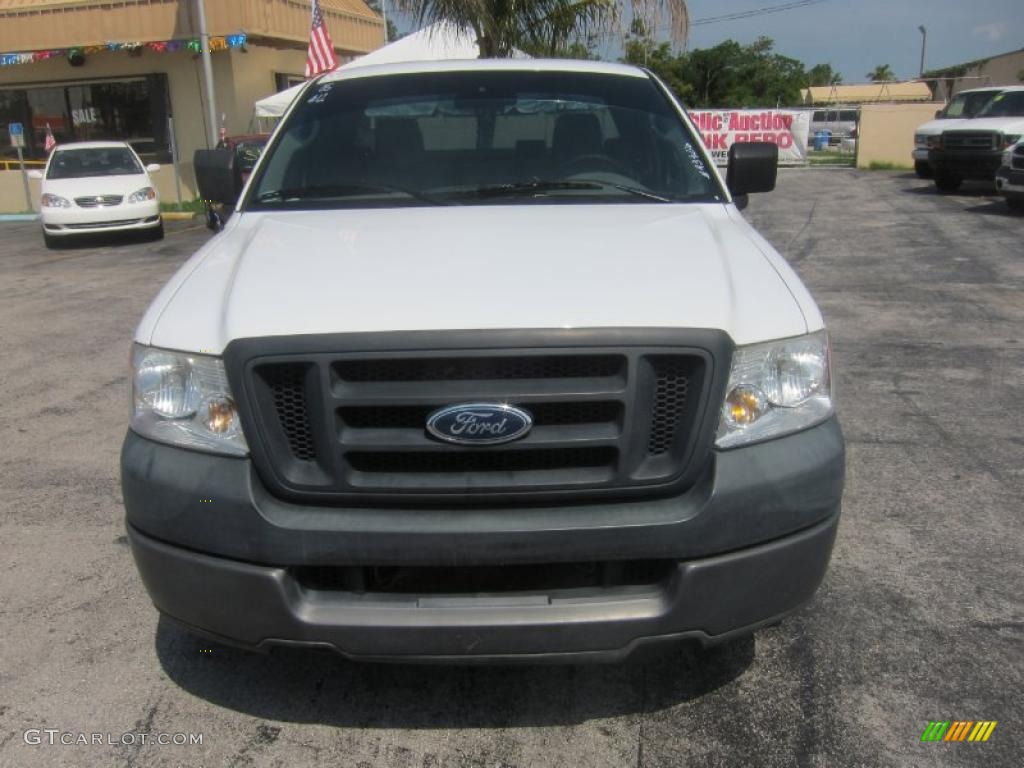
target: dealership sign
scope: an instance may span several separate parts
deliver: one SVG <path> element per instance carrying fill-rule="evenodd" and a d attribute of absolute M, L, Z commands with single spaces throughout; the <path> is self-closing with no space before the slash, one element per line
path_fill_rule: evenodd
<path fill-rule="evenodd" d="M 807 162 L 807 147 L 811 113 L 803 110 L 709 110 L 689 112 L 690 117 L 699 131 L 706 146 L 716 165 L 723 166 L 727 164 L 729 148 L 735 143 L 750 142 L 770 142 L 779 146 L 779 164 L 801 164 Z"/>

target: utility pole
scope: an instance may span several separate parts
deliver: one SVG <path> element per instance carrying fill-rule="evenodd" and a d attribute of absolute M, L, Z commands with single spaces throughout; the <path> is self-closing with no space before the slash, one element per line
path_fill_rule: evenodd
<path fill-rule="evenodd" d="M 217 115 L 210 48 L 206 21 L 204 0 L 196 0 L 200 36 L 201 54 L 204 73 L 208 120 L 208 148 L 216 147 L 219 138 L 218 133 Z"/>
<path fill-rule="evenodd" d="M 918 28 L 922 35 L 921 52 L 919 74 L 919 78 L 923 78 L 925 67 L 926 41 L 927 41 L 927 31 L 925 26 L 921 25 Z"/>
<path fill-rule="evenodd" d="M 388 29 L 386 8 L 387 0 L 381 0 L 381 8 L 382 18 L 384 26 L 384 43 L 386 46 L 389 42 L 389 36 Z"/>

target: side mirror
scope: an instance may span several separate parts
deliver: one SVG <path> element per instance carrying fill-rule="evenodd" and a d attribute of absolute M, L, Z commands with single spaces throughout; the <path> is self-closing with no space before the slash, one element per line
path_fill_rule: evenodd
<path fill-rule="evenodd" d="M 32 169 L 27 172 L 28 177 L 32 179 L 38 180 L 42 180 L 44 177 L 43 172 L 37 169 Z"/>
<path fill-rule="evenodd" d="M 737 196 L 753 193 L 773 191 L 776 184 L 778 160 L 778 145 L 768 142 L 746 142 L 731 144 L 729 155 L 726 182 L 731 194 Z"/>
<path fill-rule="evenodd" d="M 161 167 L 161 165 L 157 163 L 151 163 L 146 166 L 146 172 L 153 173 L 159 171 Z"/>
<path fill-rule="evenodd" d="M 215 149 L 211 150 L 197 150 L 194 155 L 194 170 L 200 198 L 206 201 L 233 205 L 237 202 L 241 189 L 234 166 L 234 152 L 226 149 Z"/>

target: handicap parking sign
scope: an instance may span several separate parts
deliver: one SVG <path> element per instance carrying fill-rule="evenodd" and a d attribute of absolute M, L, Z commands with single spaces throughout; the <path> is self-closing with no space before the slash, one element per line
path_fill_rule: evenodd
<path fill-rule="evenodd" d="M 8 130 L 12 147 L 24 147 L 24 129 L 22 123 L 10 123 L 8 126 Z"/>

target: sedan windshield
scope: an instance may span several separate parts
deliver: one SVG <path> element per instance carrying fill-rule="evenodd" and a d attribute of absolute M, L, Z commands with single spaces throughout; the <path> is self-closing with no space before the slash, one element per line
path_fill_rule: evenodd
<path fill-rule="evenodd" d="M 57 150 L 50 162 L 47 174 L 47 179 L 60 179 L 140 174 L 144 171 L 131 151 L 125 147 L 102 147 L 100 148 L 88 148 Z"/>
<path fill-rule="evenodd" d="M 551 204 L 574 202 L 655 204 L 724 200 L 724 194 L 704 162 L 695 139 L 663 92 L 649 78 L 577 72 L 479 70 L 365 77 L 321 83 L 304 92 L 251 186 L 246 207 L 260 210 L 435 205 Z"/>

